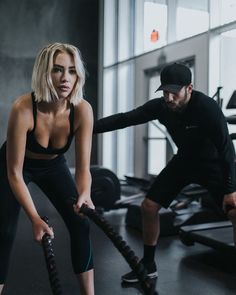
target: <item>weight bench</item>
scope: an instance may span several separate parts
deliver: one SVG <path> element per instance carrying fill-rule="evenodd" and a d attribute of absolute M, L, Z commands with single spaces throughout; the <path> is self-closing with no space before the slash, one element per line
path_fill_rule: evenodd
<path fill-rule="evenodd" d="M 191 246 L 195 244 L 195 242 L 199 243 L 225 253 L 226 254 L 232 256 L 236 258 L 236 249 L 233 240 L 233 236 L 232 225 L 230 221 L 222 221 L 220 222 L 209 223 L 203 224 L 193 225 L 189 225 L 181 227 L 179 231 L 179 236 L 182 243 L 188 246 Z"/>

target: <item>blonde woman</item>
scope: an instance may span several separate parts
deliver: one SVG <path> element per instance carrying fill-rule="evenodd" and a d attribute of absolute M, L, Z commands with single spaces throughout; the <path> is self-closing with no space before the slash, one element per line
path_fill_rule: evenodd
<path fill-rule="evenodd" d="M 20 96 L 13 104 L 8 124 L 7 140 L 3 145 L 0 152 L 0 281 L 0 294 L 5 283 L 11 250 L 14 239 L 20 209 L 22 206 L 32 223 L 34 239 L 40 242 L 45 232 L 53 237 L 53 230 L 40 218 L 27 186 L 28 182 L 33 182 L 43 191 L 62 217 L 70 234 L 72 263 L 74 271 L 79 280 L 80 294 L 93 295 L 94 291 L 92 251 L 89 235 L 89 227 L 88 220 L 78 214 L 81 206 L 84 202 L 89 207 L 94 208 L 90 195 L 91 180 L 90 169 L 90 161 L 93 121 L 92 109 L 89 103 L 83 99 L 83 88 L 85 81 L 85 71 L 79 50 L 75 47 L 68 44 L 54 43 L 42 49 L 36 58 L 32 76 L 32 92 Z M 64 155 L 70 146 L 73 138 L 75 139 L 75 180 L 71 177 Z M 70 198 L 77 198 L 77 202 L 73 207 L 69 202 Z"/>

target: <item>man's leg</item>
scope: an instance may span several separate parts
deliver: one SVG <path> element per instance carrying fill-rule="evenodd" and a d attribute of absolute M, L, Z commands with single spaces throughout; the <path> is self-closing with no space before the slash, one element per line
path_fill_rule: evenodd
<path fill-rule="evenodd" d="M 174 156 L 168 163 L 167 165 L 156 178 L 152 184 L 147 194 L 147 196 L 144 200 L 141 207 L 142 214 L 143 230 L 143 236 L 144 252 L 142 260 L 143 263 L 146 267 L 149 277 L 157 277 L 157 272 L 155 262 L 155 251 L 160 232 L 160 224 L 159 211 L 161 207 L 168 208 L 171 203 L 181 190 L 182 188 L 191 183 L 191 173 L 189 173 L 190 166 L 183 162 L 181 158 Z M 131 283 L 139 281 L 138 280 L 134 272 L 131 272 L 122 276 L 122 281 Z"/>
<path fill-rule="evenodd" d="M 145 198 L 141 206 L 142 215 L 143 239 L 144 249 L 142 261 L 147 270 L 149 278 L 157 278 L 157 271 L 155 261 L 155 252 L 157 241 L 159 237 L 160 231 L 160 224 L 159 211 L 161 208 L 161 206 L 155 202 L 147 198 Z M 138 282 L 136 274 L 132 271 L 122 277 L 123 282 L 133 283 Z"/>
<path fill-rule="evenodd" d="M 146 197 L 142 203 L 142 212 L 143 232 L 143 241 L 145 245 L 154 246 L 157 244 L 157 241 L 159 237 L 160 231 L 160 225 L 159 210 L 161 209 L 161 205 L 158 204 L 151 200 L 147 198 Z"/>

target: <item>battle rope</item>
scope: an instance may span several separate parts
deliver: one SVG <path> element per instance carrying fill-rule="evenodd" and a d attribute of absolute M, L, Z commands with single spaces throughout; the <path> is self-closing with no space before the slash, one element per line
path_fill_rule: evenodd
<path fill-rule="evenodd" d="M 155 290 L 155 286 L 149 277 L 147 277 L 147 272 L 143 264 L 139 260 L 139 259 L 118 233 L 117 234 L 111 225 L 110 225 L 106 219 L 102 217 L 99 213 L 83 204 L 80 209 L 80 213 L 82 213 L 89 217 L 106 235 L 109 238 L 125 259 L 131 268 L 136 274 L 139 280 L 141 287 L 145 294 L 149 295 L 153 295 L 157 294 Z"/>
<path fill-rule="evenodd" d="M 48 273 L 50 284 L 52 291 L 53 295 L 61 295 L 63 294 L 59 278 L 58 272 L 56 266 L 55 257 L 54 253 L 52 240 L 49 234 L 45 233 L 42 238 L 42 246 L 46 263 Z M 42 218 L 48 225 L 48 218 L 46 217 L 42 217 Z"/>

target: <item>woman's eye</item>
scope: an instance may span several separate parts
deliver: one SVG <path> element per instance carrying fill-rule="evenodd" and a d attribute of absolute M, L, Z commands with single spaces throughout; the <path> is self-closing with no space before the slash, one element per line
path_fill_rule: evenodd
<path fill-rule="evenodd" d="M 76 70 L 75 69 L 71 69 L 69 72 L 69 73 L 75 75 L 73 74 L 77 74 Z"/>
<path fill-rule="evenodd" d="M 56 73 L 58 72 L 62 72 L 63 71 L 62 68 L 55 67 L 54 66 L 52 71 Z"/>

